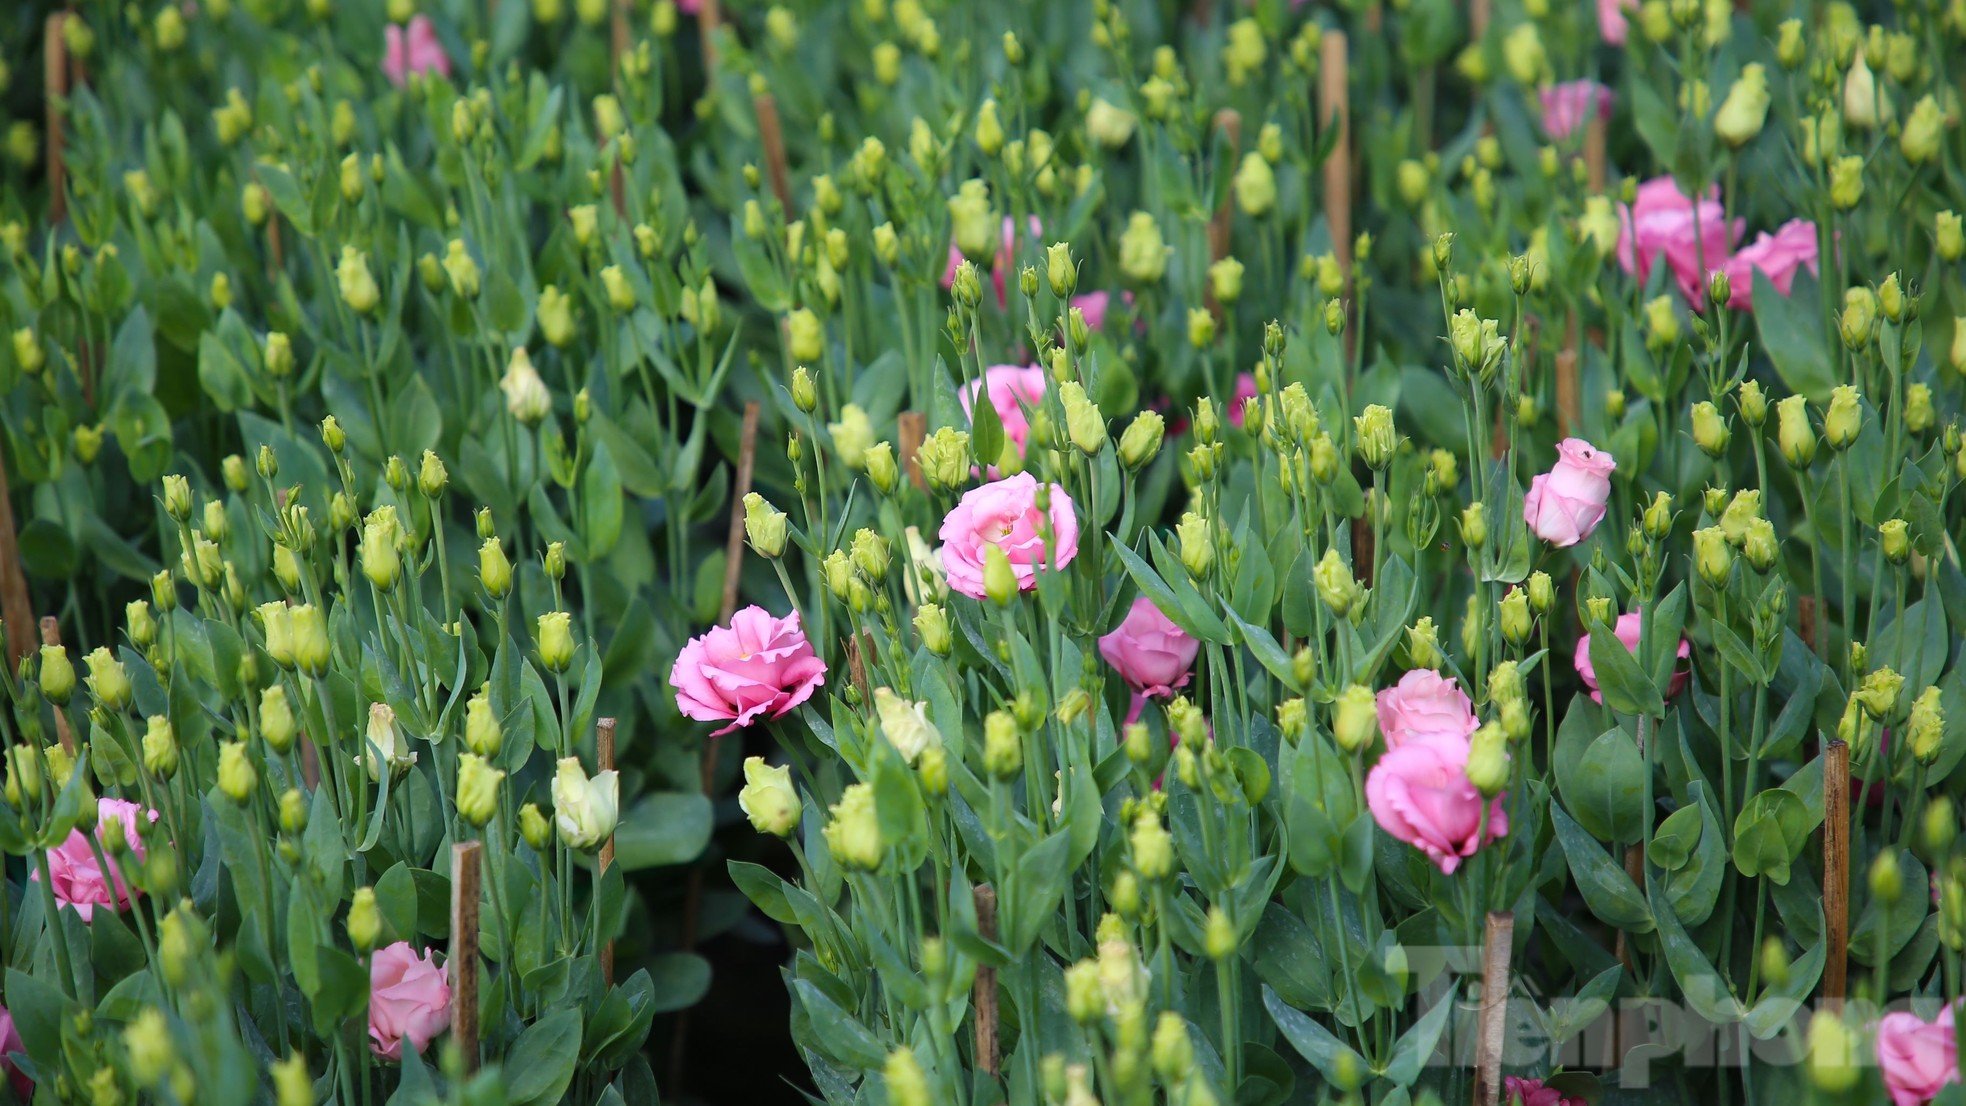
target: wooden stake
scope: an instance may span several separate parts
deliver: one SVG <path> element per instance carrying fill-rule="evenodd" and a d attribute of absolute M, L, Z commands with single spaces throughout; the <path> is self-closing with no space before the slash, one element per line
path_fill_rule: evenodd
<path fill-rule="evenodd" d="M 995 968 L 979 965 L 973 983 L 975 1062 L 980 1069 L 994 1079 L 999 1073 L 999 1022 L 997 977 Z M 993 942 L 997 939 L 997 896 L 993 887 L 984 883 L 973 890 L 980 937 Z"/>
<path fill-rule="evenodd" d="M 1473 41 L 1478 43 L 1485 38 L 1492 14 L 1492 0 L 1470 0 L 1470 34 Z"/>
<path fill-rule="evenodd" d="M 58 11 L 48 16 L 45 25 L 44 54 L 44 93 L 46 112 L 46 166 L 49 195 L 48 215 L 50 224 L 63 222 L 66 214 L 65 175 L 65 106 L 70 87 L 70 67 L 63 29 L 68 13 Z"/>
<path fill-rule="evenodd" d="M 716 37 L 721 25 L 721 0 L 701 0 L 698 15 L 702 59 L 706 74 L 713 84 L 718 58 Z"/>
<path fill-rule="evenodd" d="M 630 37 L 629 20 L 630 0 L 615 0 L 612 6 L 612 17 L 610 46 L 612 71 L 618 83 L 620 78 L 621 59 L 628 50 Z"/>
<path fill-rule="evenodd" d="M 789 218 L 793 208 L 781 121 L 774 97 L 768 92 L 759 92 L 753 99 L 766 165 L 768 179 L 782 210 Z"/>
<path fill-rule="evenodd" d="M 1324 125 L 1338 127 L 1338 139 L 1323 167 L 1326 217 L 1334 251 L 1348 286 L 1353 262 L 1352 208 L 1352 151 L 1349 121 L 1349 63 L 1347 37 L 1342 31 L 1326 31 L 1321 43 L 1319 108 Z"/>
<path fill-rule="evenodd" d="M 1822 975 L 1822 994 L 1835 1010 L 1845 998 L 1847 982 L 1849 890 L 1849 826 L 1850 770 L 1848 745 L 1842 739 L 1832 739 L 1825 748 L 1823 845 L 1824 855 L 1824 873 L 1822 899 L 1827 931 L 1827 956 Z"/>
<path fill-rule="evenodd" d="M 1365 496 L 1366 511 L 1351 520 L 1352 547 L 1354 570 L 1359 582 L 1367 588 L 1371 587 L 1376 554 L 1372 521 L 1374 512 L 1380 509 L 1372 489 L 1367 488 Z"/>
<path fill-rule="evenodd" d="M 479 965 L 478 961 L 481 892 L 480 869 L 482 844 L 474 840 L 454 843 L 452 852 L 451 946 L 449 964 L 453 996 L 451 1032 L 463 1057 L 466 1072 L 475 1071 L 478 1065 Z"/>
<path fill-rule="evenodd" d="M 604 716 L 596 722 L 597 772 L 614 771 L 616 756 L 616 718 Z M 614 942 L 611 935 L 598 951 L 599 965 L 604 985 L 612 985 L 614 977 Z M 611 832 L 599 851 L 597 865 L 599 874 L 604 877 L 614 864 L 616 848 L 615 834 Z M 598 901 L 593 908 L 598 911 Z"/>
<path fill-rule="evenodd" d="M 1815 598 L 1811 596 L 1801 596 L 1797 602 L 1798 622 L 1798 634 L 1813 653 L 1817 650 L 1817 638 L 1818 622 Z"/>
<path fill-rule="evenodd" d="M 1591 111 L 1587 119 L 1583 146 L 1588 188 L 1593 193 L 1601 193 L 1606 189 L 1607 176 L 1606 153 L 1606 121 L 1601 112 Z"/>
<path fill-rule="evenodd" d="M 926 483 L 921 471 L 918 453 L 925 438 L 926 426 L 926 415 L 918 411 L 903 411 L 897 415 L 897 426 L 902 465 L 907 475 L 917 488 L 926 492 Z"/>
<path fill-rule="evenodd" d="M 0 623 L 4 623 L 8 665 L 17 669 L 20 659 L 35 647 L 35 619 L 18 542 L 18 533 L 13 512 L 5 459 L 5 442 L 0 440 Z"/>
<path fill-rule="evenodd" d="M 1560 433 L 1567 438 L 1581 426 L 1581 403 L 1579 369 L 1579 351 L 1576 323 L 1574 318 L 1569 325 L 1564 349 L 1558 352 L 1555 361 L 1556 416 Z"/>
<path fill-rule="evenodd" d="M 75 742 L 65 710 L 58 708 L 53 711 L 60 744 L 65 751 L 72 755 L 75 751 Z M 61 643 L 58 621 L 54 616 L 43 616 L 39 621 L 40 642 L 44 646 L 60 647 Z"/>
<path fill-rule="evenodd" d="M 740 446 L 727 540 L 725 574 L 720 623 L 728 623 L 736 609 L 744 548 L 744 498 L 751 491 L 760 409 L 758 401 L 748 401 L 745 406 L 740 439 Z"/>
<path fill-rule="evenodd" d="M 1500 1100 L 1510 966 L 1513 936 L 1513 915 L 1509 912 L 1490 912 L 1486 915 L 1484 940 L 1482 993 L 1478 1017 L 1477 1058 L 1477 1075 L 1474 1102 L 1479 1106 L 1497 1106 Z"/>
<path fill-rule="evenodd" d="M 843 648 L 846 655 L 850 681 L 860 691 L 863 704 L 867 702 L 871 695 L 865 668 L 861 640 L 858 635 L 850 635 L 843 640 Z"/>

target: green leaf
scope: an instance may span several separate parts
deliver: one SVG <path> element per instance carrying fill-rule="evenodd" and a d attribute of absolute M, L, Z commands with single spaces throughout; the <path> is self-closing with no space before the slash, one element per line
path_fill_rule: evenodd
<path fill-rule="evenodd" d="M 700 855 L 708 840 L 712 823 L 710 802 L 703 794 L 692 792 L 655 792 L 643 796 L 622 818 L 616 832 L 617 861 L 628 871 L 689 862 Z"/>
<path fill-rule="evenodd" d="M 792 987 L 807 1015 L 812 1031 L 828 1054 L 828 1058 L 863 1071 L 881 1067 L 885 1060 L 887 1052 L 870 1030 L 808 980 L 798 979 L 793 981 Z"/>
<path fill-rule="evenodd" d="M 1761 347 L 1766 351 L 1778 374 L 1793 392 L 1808 397 L 1812 404 L 1825 404 L 1833 387 L 1840 381 L 1823 326 L 1819 286 L 1815 275 L 1797 271 L 1789 295 L 1782 295 L 1762 272 L 1754 271 L 1753 312 Z"/>
<path fill-rule="evenodd" d="M 1339 1085 L 1356 1080 L 1370 1067 L 1358 1053 L 1309 1016 L 1285 1004 L 1272 988 L 1267 985 L 1263 987 L 1263 1003 L 1286 1040 L 1328 1080 Z"/>
<path fill-rule="evenodd" d="M 1627 647 L 1606 626 L 1599 624 L 1591 627 L 1589 655 L 1604 703 L 1614 711 L 1625 714 L 1659 717 L 1664 711 L 1664 703 L 1659 689 L 1643 671 Z"/>
<path fill-rule="evenodd" d="M 1558 804 L 1551 804 L 1550 810 L 1555 835 L 1586 904 L 1599 919 L 1615 927 L 1635 934 L 1650 932 L 1655 926 L 1645 898 L 1622 867 Z"/>
<path fill-rule="evenodd" d="M 622 531 L 624 510 L 622 483 L 605 442 L 595 441 L 593 455 L 583 474 L 581 484 L 581 514 L 582 536 L 587 556 L 594 561 L 604 557 L 614 546 Z"/>
<path fill-rule="evenodd" d="M 560 1009 L 546 1016 L 519 1035 L 503 1066 L 508 1076 L 507 1094 L 513 1106 L 526 1106 L 558 1102 L 571 1082 L 579 1055 L 582 1030 L 579 1009 Z"/>
<path fill-rule="evenodd" d="M 1642 840 L 1648 824 L 1644 807 L 1644 779 L 1647 768 L 1631 736 L 1621 728 L 1612 728 L 1591 741 L 1571 774 L 1559 777 L 1559 784 L 1565 804 L 1578 823 L 1599 839 L 1608 842 L 1634 842 Z"/>

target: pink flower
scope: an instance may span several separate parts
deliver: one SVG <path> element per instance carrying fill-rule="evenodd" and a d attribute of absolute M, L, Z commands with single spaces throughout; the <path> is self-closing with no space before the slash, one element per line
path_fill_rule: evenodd
<path fill-rule="evenodd" d="M 1953 1010 L 1949 1005 L 1929 1024 L 1910 1012 L 1896 1012 L 1884 1015 L 1877 1025 L 1876 1044 L 1879 1067 L 1894 1106 L 1920 1106 L 1936 1097 L 1943 1087 L 1960 1080 L 1956 1051 Z"/>
<path fill-rule="evenodd" d="M 1724 268 L 1740 230 L 1740 221 L 1727 225 L 1716 185 L 1697 203 L 1683 194 L 1671 176 L 1654 178 L 1640 186 L 1634 204 L 1620 211 L 1621 231 L 1617 252 L 1622 267 L 1642 281 L 1648 280 L 1655 260 L 1664 255 L 1684 296 L 1697 307 L 1704 305 L 1706 272 Z"/>
<path fill-rule="evenodd" d="M 93 835 L 97 847 L 101 847 L 112 870 L 105 874 L 88 839 L 80 830 L 73 830 L 64 842 L 47 853 L 51 889 L 58 903 L 72 907 L 84 923 L 91 921 L 95 908 L 108 907 L 114 912 L 123 912 L 139 892 L 129 886 L 122 872 L 144 861 L 146 851 L 136 820 L 145 814 L 151 823 L 159 817 L 155 810 L 143 811 L 135 802 L 105 797 L 98 800 L 97 825 Z M 103 835 L 112 821 L 120 827 L 130 851 L 122 860 L 108 857 Z M 38 880 L 41 876 L 37 870 L 29 878 Z"/>
<path fill-rule="evenodd" d="M 435 33 L 433 25 L 426 16 L 419 14 L 412 17 L 406 28 L 391 24 L 385 29 L 385 54 L 383 69 L 391 84 L 402 87 L 411 75 L 431 73 L 448 77 L 451 71 L 449 60 Z"/>
<path fill-rule="evenodd" d="M 1574 666 L 1585 684 L 1593 701 L 1603 702 L 1590 655 L 1590 637 L 1586 635 L 1579 638 L 1574 655 Z M 1641 643 L 1642 613 L 1637 611 L 1621 615 L 1615 624 L 1614 635 L 1635 655 Z M 1668 697 L 1676 696 L 1683 688 L 1690 674 L 1684 668 L 1676 670 L 1669 684 Z M 1677 656 L 1681 661 L 1690 658 L 1690 644 L 1683 636 L 1678 645 Z"/>
<path fill-rule="evenodd" d="M 804 703 L 823 682 L 827 669 L 802 631 L 799 612 L 794 611 L 780 620 L 754 604 L 734 613 L 729 627 L 715 627 L 688 642 L 677 656 L 669 676 L 682 715 L 700 721 L 730 720 L 714 737 L 748 726 L 762 717 L 779 718 Z"/>
<path fill-rule="evenodd" d="M 1572 546 L 1589 536 L 1603 518 L 1610 491 L 1609 475 L 1616 469 L 1615 458 L 1580 438 L 1568 438 L 1558 444 L 1559 457 L 1550 472 L 1534 476 L 1524 500 L 1524 520 L 1539 538 L 1559 548 Z"/>
<path fill-rule="evenodd" d="M 1628 24 L 1626 12 L 1637 5 L 1631 0 L 1597 0 L 1597 8 L 1600 33 L 1604 41 L 1612 45 L 1621 46 L 1625 44 L 1628 34 Z"/>
<path fill-rule="evenodd" d="M 1244 405 L 1246 400 L 1257 397 L 1258 392 L 1254 375 L 1248 372 L 1239 373 L 1235 381 L 1235 388 L 1232 401 L 1226 416 L 1231 424 L 1239 429 L 1244 425 Z"/>
<path fill-rule="evenodd" d="M 1731 257 L 1723 268 L 1730 280 L 1729 307 L 1741 310 L 1751 309 L 1755 271 L 1764 274 L 1777 291 L 1785 296 L 1789 294 L 1797 271 L 1805 266 L 1814 275 L 1818 270 L 1818 252 L 1817 229 L 1813 223 L 1803 219 L 1793 219 L 1782 225 L 1773 235 L 1763 232 L 1750 244 Z"/>
<path fill-rule="evenodd" d="M 22 1102 L 28 1102 L 32 1096 L 33 1083 L 14 1065 L 10 1057 L 15 1054 L 25 1054 L 25 1045 L 16 1028 L 13 1017 L 4 1006 L 0 1006 L 0 1073 L 6 1074 L 13 1089 L 15 1097 Z"/>
<path fill-rule="evenodd" d="M 1062 486 L 1049 485 L 1051 538 L 1048 548 L 1038 529 L 1044 516 L 1035 503 L 1039 483 L 1027 472 L 970 490 L 946 516 L 939 530 L 940 554 L 950 588 L 973 598 L 985 598 L 984 561 L 987 546 L 995 546 L 1005 553 L 1020 590 L 1035 589 L 1037 572 L 1043 567 L 1064 568 L 1076 556 L 1079 533 L 1074 504 Z"/>
<path fill-rule="evenodd" d="M 999 308 L 1007 304 L 1007 278 L 1016 250 L 1015 221 L 1007 215 L 1003 220 L 1001 246 L 990 265 L 990 276 Z M 958 267 L 965 257 L 952 240 L 949 249 L 948 260 L 940 283 L 945 289 L 951 287 Z M 1035 216 L 1029 216 L 1027 223 L 1031 239 L 1036 240 L 1042 233 L 1042 222 Z"/>
<path fill-rule="evenodd" d="M 1111 293 L 1104 291 L 1097 291 L 1072 297 L 1068 306 L 1079 309 L 1085 320 L 1088 329 L 1092 331 L 1102 330 L 1110 305 Z"/>
<path fill-rule="evenodd" d="M 1135 599 L 1126 616 L 1114 630 L 1098 639 L 1099 652 L 1137 695 L 1166 697 L 1188 684 L 1200 644 L 1171 620 L 1146 595 Z"/>
<path fill-rule="evenodd" d="M 1470 743 L 1464 738 L 1435 736 L 1414 738 L 1389 750 L 1369 772 L 1365 787 L 1369 809 L 1379 826 L 1392 836 L 1422 850 L 1444 874 L 1452 874 L 1466 857 L 1472 856 L 1481 845 L 1507 835 L 1508 823 L 1500 795 L 1488 802 L 1485 823 L 1483 798 L 1465 775 Z"/>
<path fill-rule="evenodd" d="M 683 14 L 696 15 L 700 13 L 702 0 L 677 0 L 677 10 Z"/>
<path fill-rule="evenodd" d="M 407 942 L 400 941 L 373 953 L 370 968 L 369 1032 L 372 1052 L 385 1060 L 400 1061 L 402 1041 L 408 1040 L 413 1050 L 421 1054 L 431 1040 L 450 1026 L 452 994 L 444 973 L 427 952 L 419 956 Z"/>
<path fill-rule="evenodd" d="M 1396 684 L 1377 693 L 1375 700 L 1378 723 L 1388 748 L 1397 748 L 1410 741 L 1445 738 L 1465 743 L 1479 726 L 1469 698 L 1452 678 L 1445 678 L 1430 669 L 1414 669 L 1406 673 Z"/>
<path fill-rule="evenodd" d="M 1512 1106 L 1588 1106 L 1587 1101 L 1580 1097 L 1566 1096 L 1556 1088 L 1546 1086 L 1543 1081 L 1506 1075 L 1504 1079 L 1504 1102 Z"/>
<path fill-rule="evenodd" d="M 1014 446 L 1018 455 L 1022 457 L 1029 432 L 1028 410 L 1035 410 L 1042 401 L 1047 387 L 1045 370 L 1035 366 L 994 365 L 984 371 L 983 379 L 969 383 L 959 396 L 964 412 L 973 418 L 975 397 L 980 390 L 986 392 L 1003 428 L 1006 440 Z M 988 470 L 994 476 L 996 471 L 993 465 Z"/>
<path fill-rule="evenodd" d="M 1593 112 L 1602 117 L 1609 117 L 1614 93 L 1605 86 L 1589 79 L 1558 83 L 1540 90 L 1543 130 L 1552 141 L 1564 141 L 1585 124 Z"/>

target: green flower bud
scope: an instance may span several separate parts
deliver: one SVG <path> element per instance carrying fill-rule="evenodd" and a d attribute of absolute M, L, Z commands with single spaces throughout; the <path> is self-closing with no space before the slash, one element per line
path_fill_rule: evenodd
<path fill-rule="evenodd" d="M 552 841 L 553 827 L 535 803 L 526 803 L 520 810 L 518 820 L 522 839 L 536 852 L 543 852 Z"/>
<path fill-rule="evenodd" d="M 482 828 L 497 814 L 499 788 L 506 773 L 491 767 L 485 759 L 473 753 L 465 752 L 458 755 L 456 805 L 459 816 L 472 826 Z"/>
<path fill-rule="evenodd" d="M 873 871 L 879 867 L 884 857 L 886 845 L 882 838 L 871 785 L 862 782 L 847 786 L 838 802 L 829 808 L 830 819 L 822 829 L 822 836 L 835 861 L 848 871 Z"/>
<path fill-rule="evenodd" d="M 540 614 L 537 618 L 537 641 L 541 662 L 549 671 L 557 674 L 566 672 L 570 668 L 576 649 L 570 628 L 571 618 L 569 611 L 554 611 Z"/>
<path fill-rule="evenodd" d="M 1824 437 L 1832 449 L 1840 452 L 1854 443 L 1861 428 L 1862 412 L 1857 388 L 1850 385 L 1840 385 L 1833 389 L 1830 404 L 1826 413 L 1823 427 Z"/>
<path fill-rule="evenodd" d="M 784 554 L 789 532 L 788 517 L 757 492 L 749 492 L 743 498 L 745 536 L 752 549 L 765 559 L 777 559 Z"/>
<path fill-rule="evenodd" d="M 346 922 L 347 935 L 358 952 L 365 954 L 375 948 L 382 934 L 383 919 L 378 905 L 373 887 L 366 886 L 357 889 L 353 895 Z"/>
<path fill-rule="evenodd" d="M 1354 418 L 1358 452 L 1368 467 L 1375 470 L 1382 470 L 1389 465 L 1396 450 L 1398 442 L 1390 409 L 1378 404 L 1367 405 L 1362 414 Z"/>
<path fill-rule="evenodd" d="M 1340 692 L 1333 705 L 1333 735 L 1339 746 L 1347 752 L 1356 753 L 1367 747 L 1378 735 L 1376 701 L 1371 689 L 1353 683 Z"/>
<path fill-rule="evenodd" d="M 39 650 L 40 668 L 39 686 L 42 693 L 49 701 L 60 707 L 69 701 L 76 684 L 76 673 L 64 647 L 57 645 L 42 645 Z"/>

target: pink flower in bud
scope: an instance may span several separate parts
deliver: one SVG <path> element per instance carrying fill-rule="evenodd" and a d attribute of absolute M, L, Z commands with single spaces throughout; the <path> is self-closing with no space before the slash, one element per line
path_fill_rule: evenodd
<path fill-rule="evenodd" d="M 1412 740 L 1446 738 L 1465 743 L 1479 726 L 1470 699 L 1459 687 L 1455 680 L 1428 669 L 1413 669 L 1404 674 L 1396 684 L 1377 693 L 1375 703 L 1379 727 L 1389 748 L 1396 748 Z"/>
<path fill-rule="evenodd" d="M 1574 655 L 1574 665 L 1586 686 L 1593 701 L 1603 702 L 1590 654 L 1590 638 L 1587 634 L 1579 638 Z M 1614 635 L 1635 655 L 1641 643 L 1642 612 L 1631 612 L 1620 616 L 1614 626 Z M 1678 668 L 1669 683 L 1668 698 L 1675 696 L 1682 690 L 1690 674 L 1685 668 Z M 1682 661 L 1690 658 L 1690 644 L 1683 636 L 1678 644 L 1677 657 Z"/>
<path fill-rule="evenodd" d="M 85 923 L 91 921 L 95 910 L 102 906 L 120 914 L 139 892 L 128 885 L 123 872 L 144 862 L 147 850 L 139 834 L 138 818 L 143 817 L 154 823 L 159 816 L 155 810 L 145 811 L 134 802 L 106 797 L 98 799 L 94 848 L 81 830 L 72 830 L 66 840 L 47 854 L 50 884 L 57 903 L 71 907 Z M 129 850 L 125 858 L 109 857 L 104 836 L 113 824 L 120 829 Z M 112 870 L 105 872 L 95 853 L 99 847 Z M 38 881 L 40 874 L 34 870 L 29 877 Z"/>
<path fill-rule="evenodd" d="M 1099 652 L 1136 695 L 1165 697 L 1188 684 L 1200 644 L 1171 620 L 1145 595 L 1136 598 L 1122 622 L 1112 631 L 1098 639 Z"/>
<path fill-rule="evenodd" d="M 1751 309 L 1755 272 L 1763 273 L 1778 293 L 1786 296 L 1790 293 L 1796 273 L 1805 266 L 1812 275 L 1818 271 L 1818 243 L 1816 225 L 1806 220 L 1794 219 L 1785 223 L 1772 235 L 1764 232 L 1728 260 L 1724 267 L 1730 282 L 1729 307 L 1739 310 Z"/>
<path fill-rule="evenodd" d="M 1589 536 L 1604 516 L 1611 489 L 1609 476 L 1617 467 L 1612 455 L 1579 438 L 1567 438 L 1558 445 L 1559 457 L 1551 471 L 1534 477 L 1524 499 L 1524 520 L 1539 538 L 1559 548 L 1572 546 Z"/>
<path fill-rule="evenodd" d="M 1617 253 L 1622 267 L 1642 281 L 1648 280 L 1654 263 L 1662 255 L 1670 267 L 1683 294 L 1697 308 L 1705 303 L 1706 273 L 1725 267 L 1741 228 L 1741 221 L 1727 222 L 1716 185 L 1697 203 L 1682 193 L 1673 177 L 1662 176 L 1640 184 L 1634 204 L 1620 210 L 1621 230 Z"/>
<path fill-rule="evenodd" d="M 1562 141 L 1568 138 L 1586 123 L 1593 113 L 1601 117 L 1609 117 L 1614 95 L 1609 88 L 1595 81 L 1577 80 L 1555 84 L 1540 90 L 1543 130 L 1552 141 Z"/>
<path fill-rule="evenodd" d="M 402 87 L 411 75 L 429 73 L 449 77 L 451 70 L 450 63 L 429 19 L 423 15 L 413 15 L 406 28 L 391 23 L 385 30 L 385 54 L 383 69 L 391 84 Z"/>

